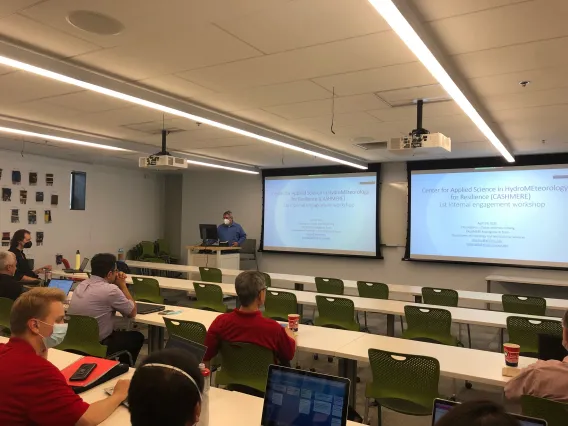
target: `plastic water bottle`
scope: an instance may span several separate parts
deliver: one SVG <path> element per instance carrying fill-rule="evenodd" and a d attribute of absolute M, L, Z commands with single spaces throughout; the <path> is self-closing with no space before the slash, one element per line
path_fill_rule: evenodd
<path fill-rule="evenodd" d="M 80 269 L 81 262 L 81 258 L 80 251 L 78 250 L 76 251 L 75 262 L 75 269 L 78 270 Z"/>
<path fill-rule="evenodd" d="M 123 261 L 124 259 L 124 250 L 123 248 L 119 248 L 118 253 L 118 259 L 116 260 Z"/>
<path fill-rule="evenodd" d="M 199 419 L 198 426 L 209 426 L 209 400 L 210 378 L 211 374 L 210 370 L 206 367 L 204 363 L 200 363 L 199 368 L 203 377 L 204 381 L 204 386 L 202 395 L 201 408 L 201 413 Z"/>

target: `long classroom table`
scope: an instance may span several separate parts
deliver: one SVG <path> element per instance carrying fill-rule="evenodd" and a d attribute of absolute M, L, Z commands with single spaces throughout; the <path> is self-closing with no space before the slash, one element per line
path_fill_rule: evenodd
<path fill-rule="evenodd" d="M 209 395 L 209 426 L 248 426 L 260 424 L 264 399 L 237 392 L 232 392 L 227 390 L 211 387 Z M 105 388 L 112 387 L 120 379 L 129 379 L 135 371 L 132 367 L 128 372 L 114 379 L 104 383 L 82 394 L 83 400 L 89 403 L 93 403 L 106 397 Z M 51 348 L 48 353 L 48 359 L 60 370 L 77 361 L 81 356 Z M 129 411 L 124 406 L 120 406 L 101 426 L 127 426 L 131 424 Z M 6 343 L 8 339 L 0 336 L 0 343 Z M 348 421 L 346 426 L 357 426 L 354 422 Z"/>

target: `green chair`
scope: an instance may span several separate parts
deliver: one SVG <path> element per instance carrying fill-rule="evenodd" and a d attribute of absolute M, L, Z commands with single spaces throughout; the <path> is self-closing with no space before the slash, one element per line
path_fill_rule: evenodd
<path fill-rule="evenodd" d="M 6 331 L 9 335 L 10 331 L 10 314 L 13 303 L 13 300 L 6 298 L 0 298 L 0 332 Z"/>
<path fill-rule="evenodd" d="M 438 288 L 426 287 L 422 287 L 422 300 L 424 304 L 443 306 L 452 307 L 457 307 L 459 302 L 459 296 L 457 291 L 452 289 Z M 470 326 L 471 325 L 467 324 L 468 339 L 469 343 L 469 347 L 471 348 L 471 337 Z M 461 331 L 461 323 L 460 326 L 460 333 Z"/>
<path fill-rule="evenodd" d="M 443 344 L 453 346 L 457 346 L 461 345 L 457 338 L 451 335 L 451 328 L 452 320 L 450 312 L 443 309 L 420 307 L 408 305 L 404 307 L 407 326 L 407 329 L 402 332 L 402 337 L 406 339 L 417 340 Z"/>
<path fill-rule="evenodd" d="M 546 420 L 549 426 L 566 426 L 568 423 L 568 404 L 534 396 L 526 395 L 522 395 L 521 400 L 522 413 L 527 416 Z"/>
<path fill-rule="evenodd" d="M 65 338 L 61 344 L 57 346 L 57 349 L 75 353 L 79 353 L 102 358 L 106 358 L 107 346 L 103 345 L 99 342 L 99 329 L 97 320 L 93 317 L 78 315 L 69 315 L 68 324 L 68 329 Z"/>
<path fill-rule="evenodd" d="M 360 331 L 360 327 L 355 318 L 355 310 L 353 301 L 345 298 L 333 298 L 328 296 L 316 295 L 316 302 L 318 313 L 314 323 L 317 326 L 342 329 L 354 331 Z"/>
<path fill-rule="evenodd" d="M 223 302 L 223 295 L 221 287 L 215 284 L 195 282 L 193 284 L 197 300 L 194 303 L 193 307 L 200 309 L 224 313 L 228 310 L 227 306 Z"/>
<path fill-rule="evenodd" d="M 315 277 L 315 281 L 317 292 L 320 293 L 339 295 L 344 295 L 344 282 L 340 279 L 333 278 Z"/>
<path fill-rule="evenodd" d="M 271 278 L 269 274 L 263 272 L 259 272 L 263 275 L 265 282 L 266 287 L 271 287 Z"/>
<path fill-rule="evenodd" d="M 544 334 L 562 337 L 562 325 L 560 321 L 554 320 L 536 320 L 525 317 L 509 316 L 507 319 L 507 329 L 509 337 L 509 343 L 514 343 L 520 345 L 520 351 L 522 355 L 536 357 L 538 356 L 538 334 Z"/>
<path fill-rule="evenodd" d="M 384 300 L 388 300 L 389 296 L 389 288 L 387 284 L 378 282 L 361 281 L 357 281 L 358 293 L 360 297 L 378 299 Z M 365 329 L 367 329 L 367 313 L 368 312 L 364 311 L 364 319 Z M 402 316 L 401 318 L 401 325 L 402 323 Z"/>
<path fill-rule="evenodd" d="M 150 241 L 141 241 L 139 244 L 140 249 L 139 260 L 141 260 L 145 261 L 148 259 L 157 257 L 155 249 L 155 245 L 154 242 Z"/>
<path fill-rule="evenodd" d="M 155 241 L 155 246 L 157 249 L 157 255 L 163 258 L 169 262 L 170 263 L 178 263 L 179 259 L 173 256 L 172 257 L 170 246 L 168 240 L 164 239 L 159 239 Z"/>
<path fill-rule="evenodd" d="M 279 321 L 288 321 L 288 314 L 298 313 L 298 307 L 296 294 L 282 291 L 266 290 L 266 297 L 264 305 L 264 316 Z"/>
<path fill-rule="evenodd" d="M 204 325 L 198 322 L 182 320 L 172 319 L 173 318 L 163 317 L 164 321 L 169 334 L 183 338 L 203 345 L 205 341 L 206 333 L 206 329 Z"/>
<path fill-rule="evenodd" d="M 215 384 L 227 386 L 230 390 L 232 385 L 246 386 L 261 392 L 265 392 L 269 365 L 274 364 L 274 355 L 272 351 L 266 348 L 251 343 L 231 342 L 222 341 L 220 346 L 221 362 L 221 368 L 217 373 L 215 379 Z"/>
<path fill-rule="evenodd" d="M 216 268 L 203 267 L 199 267 L 200 277 L 201 281 L 216 283 L 222 283 L 222 273 L 220 269 Z"/>
<path fill-rule="evenodd" d="M 369 399 L 374 398 L 378 405 L 378 425 L 382 425 L 382 406 L 399 413 L 416 416 L 427 416 L 432 414 L 434 399 L 439 397 L 438 389 L 440 373 L 440 365 L 438 360 L 430 357 L 395 353 L 374 349 L 368 349 L 373 381 L 367 384 L 365 394 L 366 398 L 364 419 L 363 423 L 368 424 L 369 414 Z"/>
<path fill-rule="evenodd" d="M 546 299 L 541 297 L 516 295 L 512 294 L 502 294 L 502 301 L 504 312 L 517 314 L 541 316 L 546 316 Z"/>
<path fill-rule="evenodd" d="M 164 300 L 160 292 L 159 282 L 155 278 L 139 277 L 132 277 L 133 283 L 131 287 L 136 301 L 141 301 L 160 304 L 164 304 Z"/>

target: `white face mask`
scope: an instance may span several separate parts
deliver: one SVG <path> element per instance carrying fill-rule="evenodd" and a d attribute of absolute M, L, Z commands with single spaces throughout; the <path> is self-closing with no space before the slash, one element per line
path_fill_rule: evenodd
<path fill-rule="evenodd" d="M 69 324 L 65 323 L 63 324 L 53 324 L 53 331 L 51 335 L 46 337 L 39 335 L 43 338 L 43 342 L 47 349 L 52 348 L 62 343 L 65 338 Z M 42 324 L 50 325 L 40 320 L 37 321 L 44 323 Z"/>
<path fill-rule="evenodd" d="M 229 225 L 230 224 L 230 220 L 228 219 L 224 219 L 223 221 L 225 225 Z"/>

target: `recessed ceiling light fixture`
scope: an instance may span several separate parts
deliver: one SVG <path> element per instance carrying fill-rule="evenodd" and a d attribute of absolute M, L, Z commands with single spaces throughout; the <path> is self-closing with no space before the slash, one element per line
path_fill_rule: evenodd
<path fill-rule="evenodd" d="M 8 66 L 38 75 L 105 95 L 166 113 L 172 115 L 181 117 L 244 136 L 303 153 L 312 156 L 364 170 L 366 170 L 368 166 L 337 158 L 332 156 L 284 142 L 212 120 L 169 107 L 110 89 L 80 80 L 19 61 L 6 57 L 0 55 L 0 64 Z"/>
<path fill-rule="evenodd" d="M 368 0 L 408 47 L 410 49 L 465 113 L 508 162 L 514 162 L 515 160 L 511 154 L 491 129 L 449 75 L 416 32 L 397 7 L 392 0 Z"/>
<path fill-rule="evenodd" d="M 66 19 L 71 25 L 83 31 L 98 35 L 109 36 L 120 34 L 124 29 L 124 25 L 119 21 L 111 17 L 94 11 L 84 10 L 77 10 L 70 12 Z"/>
<path fill-rule="evenodd" d="M 246 173 L 251 174 L 259 174 L 259 172 L 257 171 L 240 169 L 231 167 L 225 166 L 209 163 L 198 161 L 190 160 L 186 160 L 188 164 L 217 168 L 238 172 Z"/>
<path fill-rule="evenodd" d="M 0 127 L 0 132 L 30 137 L 47 140 L 50 140 L 67 143 L 83 146 L 94 148 L 110 150 L 115 151 L 126 151 L 128 150 L 112 146 L 89 142 L 73 139 L 50 135 L 33 132 L 17 129 L 4 127 Z"/>

